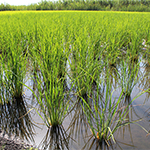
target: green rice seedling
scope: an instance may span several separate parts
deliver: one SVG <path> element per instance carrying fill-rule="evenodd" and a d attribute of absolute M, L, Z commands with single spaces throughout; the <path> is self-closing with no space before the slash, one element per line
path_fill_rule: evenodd
<path fill-rule="evenodd" d="M 57 38 L 55 34 L 57 33 L 51 33 L 50 35 L 48 34 L 49 35 L 44 35 L 45 37 L 42 36 L 42 39 L 40 39 L 41 43 L 40 41 L 41 46 L 41 50 L 37 51 L 39 52 L 34 54 L 36 55 L 40 55 L 40 57 L 43 61 L 44 68 L 48 69 L 48 71 L 44 72 L 43 72 L 45 76 L 48 76 L 48 73 L 46 72 L 51 72 L 54 67 L 55 70 L 54 66 L 57 66 L 58 72 L 56 73 L 58 73 L 57 77 L 60 78 L 64 78 L 65 76 L 65 69 L 67 58 L 67 52 L 64 52 L 63 49 L 62 44 Z M 34 62 L 36 61 L 38 60 L 34 60 Z M 58 62 L 56 65 L 56 61 Z M 50 40 L 47 39 L 52 39 Z M 50 30 L 49 32 L 51 32 Z"/>
<path fill-rule="evenodd" d="M 130 96 L 132 91 L 134 87 L 137 83 L 139 78 L 138 75 L 140 66 L 138 61 L 137 63 L 130 61 L 130 57 L 129 56 L 125 56 L 127 57 L 126 60 L 123 59 L 120 64 L 120 72 L 118 72 L 120 77 L 119 77 L 121 88 L 122 86 L 122 90 L 123 90 L 125 95 L 129 97 Z"/>
<path fill-rule="evenodd" d="M 113 35 L 114 34 L 115 34 L 114 32 L 112 35 L 109 35 L 113 38 L 111 40 L 109 39 L 110 40 L 106 42 L 107 44 L 105 51 L 103 52 L 103 56 L 104 62 L 108 62 L 108 65 L 114 67 L 116 66 L 116 62 L 119 56 L 120 53 L 119 46 L 120 48 L 119 41 L 116 40 L 118 40 L 116 36 Z"/>
<path fill-rule="evenodd" d="M 132 48 L 128 49 L 128 54 L 130 55 L 130 59 L 134 62 L 138 61 L 139 55 L 140 57 L 140 51 L 142 50 L 139 50 L 140 48 L 141 43 L 141 39 L 139 38 L 137 34 L 136 34 L 131 37 L 134 38 L 130 40 L 132 40 L 131 43 L 131 47 Z"/>
<path fill-rule="evenodd" d="M 87 117 L 88 121 L 88 123 L 90 127 L 92 133 L 95 138 L 100 140 L 100 141 L 104 140 L 107 142 L 111 137 L 113 140 L 113 132 L 112 134 L 113 129 L 111 129 L 111 127 L 113 123 L 113 119 L 115 119 L 116 115 L 117 106 L 112 100 L 110 96 L 111 88 L 109 81 L 107 81 L 106 86 L 106 92 L 104 96 L 105 99 L 103 100 L 97 93 L 96 97 L 92 97 L 93 103 L 93 107 L 90 105 L 82 98 L 83 103 L 84 101 L 84 106 L 82 106 L 83 109 Z M 118 104 L 121 100 L 121 95 L 118 101 L 118 102 Z"/>
<path fill-rule="evenodd" d="M 75 58 L 74 55 L 71 59 L 70 65 L 72 76 L 72 78 L 76 80 L 76 85 L 75 83 L 76 91 L 77 92 L 79 97 L 83 97 L 86 98 L 88 93 L 93 89 L 95 84 L 96 85 L 97 78 L 99 78 L 99 74 L 100 74 L 104 66 L 104 64 L 102 61 L 102 52 L 100 51 L 95 53 L 95 46 L 92 46 L 89 42 L 89 48 L 85 43 L 83 44 L 84 40 L 82 43 L 82 46 L 81 44 L 79 39 L 78 38 L 78 42 L 75 43 L 74 50 Z"/>
<path fill-rule="evenodd" d="M 51 77 L 48 78 L 48 81 L 44 76 L 44 80 L 42 81 L 37 75 L 36 79 L 37 85 L 39 96 L 37 99 L 38 102 L 40 106 L 42 114 L 43 113 L 44 113 L 44 117 L 43 121 L 45 122 L 48 127 L 55 126 L 62 124 L 63 118 L 66 114 L 67 114 L 67 110 L 68 106 L 69 105 L 65 104 L 64 99 L 63 87 L 61 82 L 56 80 L 56 81 Z M 49 75 L 52 76 L 52 75 L 53 74 Z M 60 116 L 63 115 L 65 115 L 64 116 Z"/>
<path fill-rule="evenodd" d="M 47 80 L 44 75 L 43 79 L 44 81 L 40 80 L 42 79 L 37 77 L 36 82 L 37 82 L 37 86 L 39 94 L 39 97 L 36 97 L 38 102 L 40 106 L 40 112 L 42 112 L 43 115 L 40 115 L 40 113 L 39 114 L 47 126 L 50 127 L 61 125 L 64 119 L 68 114 L 70 109 L 71 109 L 69 101 L 65 95 L 64 90 L 63 84 L 64 80 L 62 80 L 56 79 L 54 82 L 54 74 L 51 74 L 49 78 L 48 79 L 49 82 L 47 82 Z M 45 83 L 47 84 L 44 84 Z"/>
<path fill-rule="evenodd" d="M 4 28 L 4 29 L 2 37 L 2 44 L 4 44 L 4 48 L 2 45 L 1 64 L 1 70 L 2 68 L 1 74 L 3 87 L 3 98 L 7 96 L 5 95 L 10 95 L 17 98 L 22 96 L 23 94 L 23 87 L 22 83 L 24 82 L 24 78 L 26 75 L 26 65 L 27 61 L 23 54 L 23 49 L 25 48 L 20 45 L 20 43 L 21 35 L 19 31 L 20 31 L 20 28 L 19 28 L 13 24 L 11 27 L 7 20 L 5 23 L 6 25 Z M 5 100 L 6 98 L 8 102 L 8 100 L 6 97 Z"/>
<path fill-rule="evenodd" d="M 129 105 L 126 107 L 124 111 L 119 111 L 123 109 L 119 107 L 121 102 L 122 102 L 123 96 L 122 97 L 123 91 L 120 94 L 120 96 L 114 99 L 112 97 L 112 92 L 111 94 L 112 87 L 110 83 L 108 76 L 106 79 L 106 83 L 105 81 L 102 85 L 102 87 L 105 89 L 101 91 L 104 91 L 103 97 L 100 95 L 99 94 L 98 89 L 95 97 L 93 94 L 92 101 L 93 99 L 93 103 L 91 106 L 83 97 L 82 100 L 83 101 L 82 108 L 86 116 L 87 116 L 88 124 L 94 137 L 101 142 L 104 141 L 106 145 L 107 143 L 109 146 L 109 140 L 111 140 L 111 139 L 115 142 L 114 134 L 119 128 L 128 124 L 132 123 L 132 121 L 129 121 L 126 117 L 129 112 L 128 109 Z M 135 97 L 132 101 L 136 99 L 136 97 Z M 138 94 L 137 98 L 139 96 Z"/>
<path fill-rule="evenodd" d="M 64 89 L 64 87 L 65 77 L 59 76 L 60 74 L 60 61 L 61 57 L 56 57 L 60 55 L 58 55 L 57 51 L 53 50 L 54 51 L 51 50 L 49 54 L 50 57 L 49 58 L 47 57 L 46 59 L 46 55 L 41 55 L 44 56 L 42 60 L 40 55 L 37 55 L 36 57 L 40 70 L 40 72 L 37 72 L 35 73 L 36 79 L 33 80 L 35 81 L 38 91 L 38 97 L 34 94 L 40 106 L 40 112 L 38 112 L 38 113 L 43 120 L 46 125 L 50 128 L 51 127 L 62 125 L 62 123 L 65 117 L 68 115 L 69 111 L 71 108 L 70 100 L 68 100 L 68 98 L 69 92 L 66 93 Z M 41 54 L 43 53 L 42 51 Z M 51 62 L 50 64 L 48 63 Z M 42 114 L 39 113 L 41 112 Z"/>
<path fill-rule="evenodd" d="M 20 50 L 21 51 L 10 50 L 12 51 L 8 54 L 4 56 L 3 55 L 2 61 L 2 65 L 1 63 L 2 69 L 2 81 L 3 87 L 5 87 L 6 96 L 7 94 L 10 95 L 15 98 L 22 97 L 23 93 L 23 84 L 26 73 L 26 58 L 22 56 L 22 51 Z M 4 60 L 7 59 L 7 61 Z"/>
<path fill-rule="evenodd" d="M 72 61 L 70 64 L 71 72 L 74 80 L 75 79 L 76 79 L 76 83 L 75 88 L 76 86 L 76 92 L 77 90 L 78 94 L 84 96 L 82 97 L 86 97 L 87 85 L 89 85 L 90 87 L 89 81 L 90 83 L 90 78 L 86 76 L 85 72 L 82 70 L 81 70 L 80 66 L 83 65 L 82 62 L 83 61 L 82 58 L 78 61 L 78 54 L 76 55 L 74 61 L 72 58 L 71 62 Z M 84 69 L 86 66 L 85 61 L 84 63 Z"/>

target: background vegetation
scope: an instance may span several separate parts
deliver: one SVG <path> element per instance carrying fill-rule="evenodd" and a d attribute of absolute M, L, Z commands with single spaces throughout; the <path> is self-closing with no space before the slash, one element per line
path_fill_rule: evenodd
<path fill-rule="evenodd" d="M 50 1 L 42 0 L 42 1 L 36 4 L 32 4 L 27 6 L 25 5 L 19 6 L 15 6 L 7 4 L 1 4 L 0 7 L 0 11 L 5 11 L 12 10 L 10 11 L 19 10 L 97 10 L 106 11 L 104 10 L 111 11 L 138 11 L 143 12 L 141 11 L 149 12 L 150 10 L 150 1 L 148 0 L 68 0 Z"/>

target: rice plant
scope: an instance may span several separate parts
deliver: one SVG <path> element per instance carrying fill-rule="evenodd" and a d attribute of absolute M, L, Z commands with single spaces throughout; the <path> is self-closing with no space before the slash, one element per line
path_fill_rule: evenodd
<path fill-rule="evenodd" d="M 11 95 L 12 97 L 17 99 L 18 98 L 23 96 L 23 87 L 24 79 L 26 75 L 26 59 L 22 54 L 22 53 L 21 49 L 15 50 L 15 48 L 10 50 L 9 54 L 5 55 L 4 54 L 2 58 L 1 69 L 1 82 L 3 86 L 2 85 L 2 90 L 3 94 L 1 95 L 5 96 L 3 98 L 8 95 Z M 7 100 L 8 102 L 8 99 Z"/>
<path fill-rule="evenodd" d="M 60 75 L 61 68 L 65 73 L 65 70 L 59 66 L 62 64 L 56 62 L 62 61 L 57 53 L 57 51 L 50 51 L 49 54 L 50 57 L 43 57 L 41 61 L 41 55 L 37 55 L 36 58 L 38 60 L 38 64 L 40 69 L 40 72 L 36 72 L 34 81 L 38 90 L 38 97 L 35 95 L 33 91 L 32 91 L 36 98 L 40 106 L 40 112 L 38 112 L 38 113 L 43 120 L 45 124 L 46 124 L 48 128 L 61 125 L 64 119 L 68 114 L 70 110 L 72 105 L 69 98 L 68 99 L 69 93 L 69 91 L 65 91 L 65 86 L 64 88 L 65 81 L 65 77 L 61 76 Z M 57 59 L 54 58 L 58 57 L 57 58 Z M 42 51 L 41 54 L 43 53 Z M 48 63 L 51 62 L 50 64 Z"/>
<path fill-rule="evenodd" d="M 102 86 L 104 88 L 103 92 L 104 90 L 103 98 L 100 94 L 99 96 L 98 90 L 96 96 L 91 97 L 93 101 L 92 105 L 87 102 L 88 101 L 83 98 L 82 99 L 83 103 L 82 105 L 82 109 L 83 109 L 85 114 L 87 117 L 88 123 L 93 136 L 101 142 L 105 142 L 105 144 L 110 145 L 109 141 L 111 140 L 115 142 L 115 139 L 114 134 L 117 130 L 123 126 L 124 126 L 129 124 L 133 122 L 129 120 L 125 117 L 128 115 L 129 111 L 128 109 L 129 105 L 123 110 L 125 111 L 120 111 L 125 107 L 120 107 L 123 97 L 123 90 L 120 94 L 120 96 L 114 99 L 112 98 L 112 94 L 114 93 L 111 93 L 112 89 L 112 87 L 108 78 L 107 76 L 106 81 Z M 136 99 L 136 97 L 132 100 L 132 101 Z M 96 88 L 99 89 L 98 87 Z"/>
<path fill-rule="evenodd" d="M 129 97 L 130 96 L 132 91 L 134 87 L 137 83 L 139 79 L 139 71 L 140 65 L 139 67 L 139 62 L 136 63 L 131 61 L 130 57 L 129 56 L 125 56 L 127 57 L 125 60 L 123 59 L 120 64 L 120 71 L 118 73 L 120 77 L 119 76 L 120 81 L 119 81 L 122 88 L 124 94 Z"/>
<path fill-rule="evenodd" d="M 97 78 L 99 78 L 99 75 L 103 69 L 104 65 L 105 64 L 101 61 L 102 53 L 101 51 L 97 52 L 96 53 L 95 46 L 90 45 L 89 43 L 89 47 L 84 45 L 80 45 L 80 40 L 78 40 L 79 43 L 76 43 L 74 47 L 77 49 L 74 49 L 74 56 L 72 56 L 70 63 L 70 65 L 72 76 L 73 80 L 75 81 L 75 85 L 76 91 L 79 97 L 83 97 L 86 98 L 89 92 L 96 86 Z"/>

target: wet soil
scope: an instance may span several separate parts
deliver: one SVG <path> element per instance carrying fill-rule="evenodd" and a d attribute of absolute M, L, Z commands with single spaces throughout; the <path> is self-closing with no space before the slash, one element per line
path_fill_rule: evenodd
<path fill-rule="evenodd" d="M 20 141 L 19 143 L 17 140 L 17 142 L 13 140 L 5 139 L 7 138 L 0 137 L 0 150 L 21 150 L 30 149 L 30 146 L 25 145 Z"/>
<path fill-rule="evenodd" d="M 8 135 L 3 136 L 2 132 L 0 130 L 0 150 L 30 150 L 31 147 L 33 149 L 31 150 L 35 150 L 35 147 L 34 149 L 33 145 L 26 144 L 23 140 L 16 138 L 6 136 Z"/>

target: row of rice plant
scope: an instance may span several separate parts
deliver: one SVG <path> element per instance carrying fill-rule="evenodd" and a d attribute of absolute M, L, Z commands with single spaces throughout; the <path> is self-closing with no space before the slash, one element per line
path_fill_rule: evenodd
<path fill-rule="evenodd" d="M 38 95 L 29 87 L 28 87 L 33 93 L 39 105 L 39 109 L 35 108 L 45 124 L 54 131 L 58 128 L 63 131 L 62 125 L 65 118 L 74 108 L 75 102 L 80 102 L 83 111 L 86 116 L 85 122 L 91 130 L 94 137 L 100 142 L 105 141 L 106 144 L 109 144 L 110 139 L 115 140 L 113 135 L 116 130 L 121 127 L 132 122 L 126 119 L 129 112 L 128 108 L 131 103 L 122 111 L 121 103 L 124 97 L 130 97 L 133 89 L 140 78 L 139 73 L 141 58 L 146 56 L 145 53 L 148 54 L 149 50 L 148 44 L 150 39 L 149 38 L 148 13 L 139 13 L 91 12 L 13 12 L 0 13 L 0 61 L 1 68 L 0 69 L 0 101 L 3 106 L 13 100 L 18 101 L 22 99 L 25 85 L 25 80 L 28 73 L 36 86 Z M 117 86 L 121 88 L 118 98 L 112 98 L 112 91 L 116 89 L 110 79 L 117 80 Z M 74 102 L 71 98 L 72 92 L 77 98 Z M 112 68 L 116 71 L 116 76 L 110 73 Z M 144 45 L 141 43 L 145 41 Z M 69 83 L 71 86 L 67 87 Z M 148 90 L 144 88 L 145 92 Z M 135 97 L 132 101 L 136 99 Z"/>
<path fill-rule="evenodd" d="M 26 67 L 27 61 L 25 57 L 22 55 L 24 55 L 22 50 L 22 46 L 18 45 L 17 40 L 18 39 L 14 39 L 13 35 L 10 34 L 10 40 L 8 46 L 7 52 L 4 50 L 2 50 L 1 59 L 1 90 L 3 97 L 2 99 L 4 103 L 5 102 L 9 101 L 10 94 L 12 98 L 18 99 L 22 97 L 23 95 L 23 87 L 24 79 L 26 75 Z"/>

